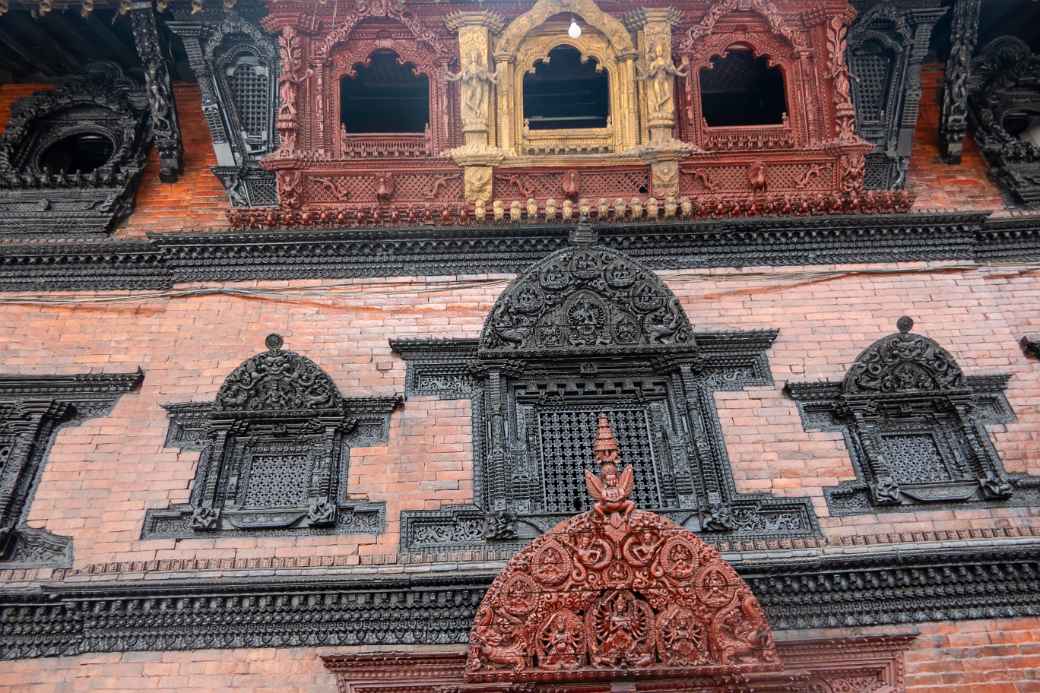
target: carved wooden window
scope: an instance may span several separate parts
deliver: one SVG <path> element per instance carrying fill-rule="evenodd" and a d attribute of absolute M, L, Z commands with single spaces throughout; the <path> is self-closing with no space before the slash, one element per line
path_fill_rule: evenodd
<path fill-rule="evenodd" d="M 274 174 L 260 168 L 259 160 L 276 149 L 278 144 L 275 123 L 279 66 L 274 40 L 242 15 L 230 11 L 217 22 L 209 15 L 167 21 L 166 25 L 181 38 L 201 92 L 203 114 L 210 133 L 217 164 L 212 170 L 225 187 L 230 203 L 236 207 L 262 207 L 278 204 Z"/>
<path fill-rule="evenodd" d="M 1040 208 L 1040 134 L 1037 129 L 1040 118 L 1040 84 L 1035 77 L 1040 71 L 1040 54 L 1033 53 L 1028 45 L 1017 37 L 1003 36 L 987 44 L 972 64 L 969 100 L 976 139 L 989 165 L 991 174 L 1018 203 L 1030 208 Z"/>
<path fill-rule="evenodd" d="M 267 338 L 268 350 L 246 361 L 227 377 L 214 403 L 184 404 L 168 406 L 173 422 L 168 443 L 203 451 L 189 504 L 147 512 L 143 536 L 190 536 L 194 533 L 222 533 L 238 531 L 290 533 L 376 533 L 383 527 L 383 503 L 347 503 L 345 499 L 346 447 L 355 444 L 372 444 L 385 439 L 388 417 L 399 398 L 343 399 L 331 379 L 311 360 L 282 348 L 282 338 L 273 334 Z"/>
<path fill-rule="evenodd" d="M 788 393 L 798 401 L 807 428 L 844 431 L 858 479 L 824 491 L 832 514 L 840 515 L 867 512 L 879 507 L 912 508 L 916 505 L 984 501 L 1033 505 L 1040 497 L 1038 480 L 1006 475 L 986 430 L 988 424 L 1009 422 L 1014 417 L 1003 394 L 1007 376 L 965 377 L 952 356 L 929 338 L 910 332 L 914 322 L 905 316 L 898 321 L 898 332 L 880 340 L 860 354 L 842 383 L 788 384 Z"/>
<path fill-rule="evenodd" d="M 108 414 L 121 394 L 134 390 L 141 383 L 142 373 L 52 376 L 0 376 L 0 567 L 7 568 L 16 565 L 67 565 L 71 563 L 72 539 L 27 526 L 25 522 L 31 501 L 44 469 L 49 445 L 60 428 L 77 424 L 85 419 Z"/>
<path fill-rule="evenodd" d="M 561 516 L 588 509 L 583 474 L 592 463 L 587 442 L 595 437 L 597 414 L 607 414 L 620 444 L 622 457 L 635 471 L 635 497 L 641 506 L 676 513 L 691 527 L 732 537 L 812 535 L 817 529 L 809 501 L 736 493 L 714 404 L 714 391 L 770 382 L 764 354 L 776 333 L 707 333 L 695 336 L 680 303 L 657 276 L 627 256 L 608 248 L 580 244 L 554 253 L 532 266 L 501 295 L 487 319 L 480 341 L 394 341 L 392 346 L 408 360 L 408 393 L 472 398 L 474 434 L 474 505 L 402 514 L 402 546 L 407 550 L 478 544 L 490 540 L 524 539 L 553 525 Z"/>
<path fill-rule="evenodd" d="M 610 117 L 609 75 L 595 58 L 583 57 L 579 51 L 569 46 L 556 46 L 545 59 L 536 63 L 533 72 L 525 73 L 523 87 L 524 95 L 523 104 L 525 125 L 532 130 L 543 130 L 577 128 L 606 128 Z"/>
<path fill-rule="evenodd" d="M 84 74 L 67 80 L 56 90 L 37 93 L 15 102 L 7 127 L 0 139 L 0 210 L 11 227 L 26 233 L 94 233 L 108 231 L 133 209 L 133 195 L 144 165 L 146 151 L 150 143 L 143 87 L 125 76 L 112 62 L 88 65 Z"/>
<path fill-rule="evenodd" d="M 416 65 L 403 62 L 396 53 L 386 50 L 374 51 L 365 64 L 354 66 L 353 73 L 343 76 L 340 81 L 340 121 L 346 134 L 373 133 L 425 133 L 430 123 L 430 93 L 428 76 L 416 73 Z"/>
<path fill-rule="evenodd" d="M 890 47 L 879 39 L 865 41 L 856 47 L 849 49 L 848 57 L 850 69 L 855 78 L 852 82 L 852 92 L 861 126 L 875 125 L 883 123 L 890 108 L 890 91 L 893 87 L 892 79 L 898 55 Z"/>
<path fill-rule="evenodd" d="M 219 82 L 227 104 L 227 115 L 232 131 L 238 135 L 245 153 L 250 156 L 259 156 L 272 150 L 274 129 L 275 75 L 271 61 L 252 45 L 244 41 L 243 35 L 218 61 Z"/>
<path fill-rule="evenodd" d="M 701 69 L 699 84 L 703 116 L 708 127 L 719 127 L 753 125 L 776 125 L 784 123 L 787 118 L 787 106 L 782 68 L 775 66 L 771 67 L 765 57 L 756 57 L 752 51 L 734 46 L 725 57 L 714 56 L 707 67 Z"/>

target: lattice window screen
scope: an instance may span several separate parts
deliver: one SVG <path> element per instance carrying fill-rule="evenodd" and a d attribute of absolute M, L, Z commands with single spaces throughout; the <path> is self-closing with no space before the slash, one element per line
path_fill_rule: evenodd
<path fill-rule="evenodd" d="M 875 46 L 867 46 L 852 54 L 851 69 L 855 78 L 853 81 L 857 107 L 863 119 L 868 122 L 883 122 L 888 107 L 887 98 L 890 78 L 894 60 L 891 54 Z"/>
<path fill-rule="evenodd" d="M 585 486 L 584 469 L 597 470 L 591 451 L 596 434 L 597 415 L 601 411 L 606 411 L 621 449 L 622 464 L 634 466 L 636 485 L 633 497 L 640 508 L 661 508 L 660 489 L 653 447 L 650 413 L 646 408 L 628 409 L 551 409 L 538 412 L 539 439 L 545 510 L 552 512 L 568 512 L 584 511 L 589 508 L 588 494 Z"/>
<path fill-rule="evenodd" d="M 883 446 L 885 457 L 897 482 L 903 484 L 951 481 L 952 476 L 944 461 L 933 434 L 892 434 L 883 436 Z"/>
<path fill-rule="evenodd" d="M 258 509 L 263 508 L 296 507 L 306 505 L 312 470 L 312 461 L 307 454 L 283 454 L 253 455 L 249 463 L 248 476 L 242 494 L 242 507 Z"/>
<path fill-rule="evenodd" d="M 231 95 L 247 147 L 253 152 L 265 150 L 268 145 L 268 136 L 272 104 L 271 94 L 270 71 L 266 65 L 257 65 L 251 56 L 243 56 L 227 69 L 227 80 Z"/>

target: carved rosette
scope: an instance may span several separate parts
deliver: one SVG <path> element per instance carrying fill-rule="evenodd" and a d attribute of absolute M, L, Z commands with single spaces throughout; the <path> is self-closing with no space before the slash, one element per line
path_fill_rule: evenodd
<path fill-rule="evenodd" d="M 680 526 L 656 514 L 631 509 L 631 467 L 618 475 L 617 445 L 604 416 L 594 451 L 601 466 L 601 476 L 588 475 L 589 492 L 598 500 L 593 510 L 562 522 L 518 553 L 494 582 L 479 607 L 470 636 L 466 678 L 472 682 L 532 682 L 553 680 L 582 681 L 620 678 L 714 676 L 778 670 L 780 662 L 769 625 L 758 602 L 746 584 L 717 551 Z"/>

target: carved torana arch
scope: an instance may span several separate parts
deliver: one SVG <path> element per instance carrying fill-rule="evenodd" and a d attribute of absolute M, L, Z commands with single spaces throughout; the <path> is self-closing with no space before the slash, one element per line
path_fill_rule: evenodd
<path fill-rule="evenodd" d="M 572 13 L 581 17 L 584 21 L 607 37 L 613 49 L 621 56 L 635 54 L 635 46 L 629 33 L 621 21 L 601 10 L 593 0 L 538 0 L 532 9 L 513 20 L 503 32 L 496 45 L 495 50 L 496 55 L 514 55 L 529 33 L 550 18 L 560 13 Z"/>
<path fill-rule="evenodd" d="M 784 38 L 794 47 L 798 48 L 802 47 L 804 42 L 800 34 L 789 25 L 774 4 L 768 0 L 717 0 L 710 8 L 698 24 L 693 25 L 688 31 L 685 38 L 681 45 L 681 49 L 685 51 L 694 50 L 699 42 L 713 33 L 718 22 L 724 17 L 732 12 L 742 9 L 747 6 L 766 19 L 771 31 L 775 34 Z"/>
<path fill-rule="evenodd" d="M 670 520 L 653 513 L 637 510 L 629 497 L 634 485 L 632 467 L 620 471 L 620 451 L 606 416 L 600 415 L 593 453 L 601 471 L 598 476 L 586 470 L 587 491 L 596 501 L 592 510 L 563 521 L 519 552 L 496 579 L 479 606 L 470 636 L 466 680 L 472 682 L 587 681 L 652 677 L 698 679 L 781 669 L 772 633 L 759 603 L 747 585 L 716 550 Z"/>
<path fill-rule="evenodd" d="M 266 341 L 268 350 L 250 358 L 232 372 L 225 380 L 216 398 L 216 407 L 221 410 L 243 411 L 336 409 L 342 407 L 342 398 L 331 378 L 311 360 L 294 352 L 282 350 L 283 340 L 279 335 L 270 335 Z"/>
<path fill-rule="evenodd" d="M 843 388 L 844 393 L 851 395 L 878 394 L 917 391 L 937 391 L 958 389 L 964 387 L 964 376 L 954 358 L 934 341 L 924 336 L 911 333 L 913 321 L 904 315 L 897 323 L 898 332 L 878 340 L 860 354 L 846 376 Z"/>
<path fill-rule="evenodd" d="M 594 246 L 563 249 L 548 256 L 530 268 L 503 292 L 486 320 L 481 336 L 480 350 L 488 354 L 549 351 L 565 352 L 657 349 L 674 347 L 693 348 L 695 342 L 690 322 L 675 295 L 653 272 L 632 259 L 612 249 Z"/>

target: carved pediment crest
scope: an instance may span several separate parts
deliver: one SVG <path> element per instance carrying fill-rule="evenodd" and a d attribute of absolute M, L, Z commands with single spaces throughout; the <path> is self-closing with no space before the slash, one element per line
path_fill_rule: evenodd
<path fill-rule="evenodd" d="M 593 510 L 564 521 L 519 552 L 495 580 L 478 609 L 470 639 L 466 676 L 468 681 L 517 683 L 558 680 L 563 673 L 568 681 L 605 680 L 650 676 L 662 678 L 730 675 L 781 668 L 770 627 L 755 596 L 733 568 L 716 551 L 689 531 L 656 514 L 637 510 L 631 500 L 631 466 L 620 472 L 618 447 L 606 416 L 601 414 L 593 453 L 600 464 L 600 475 L 587 474 L 588 488 L 596 502 Z"/>
<path fill-rule="evenodd" d="M 898 332 L 880 339 L 860 354 L 846 376 L 843 388 L 844 394 L 853 395 L 885 394 L 955 390 L 965 387 L 963 373 L 952 356 L 931 339 L 911 332 L 913 320 L 905 316 L 897 321 Z"/>
<path fill-rule="evenodd" d="M 485 324 L 479 348 L 486 353 L 529 351 L 565 352 L 570 351 L 652 349 L 696 346 L 691 325 L 677 298 L 653 272 L 618 251 L 598 246 L 581 246 L 557 251 L 536 264 L 510 285 L 495 304 Z"/>
<path fill-rule="evenodd" d="M 267 350 L 247 360 L 230 374 L 224 382 L 217 396 L 216 408 L 226 411 L 249 411 L 253 412 L 270 411 L 335 409 L 342 407 L 342 398 L 330 377 L 311 360 L 293 352 L 282 350 L 283 338 L 276 334 L 271 334 L 266 341 Z"/>

